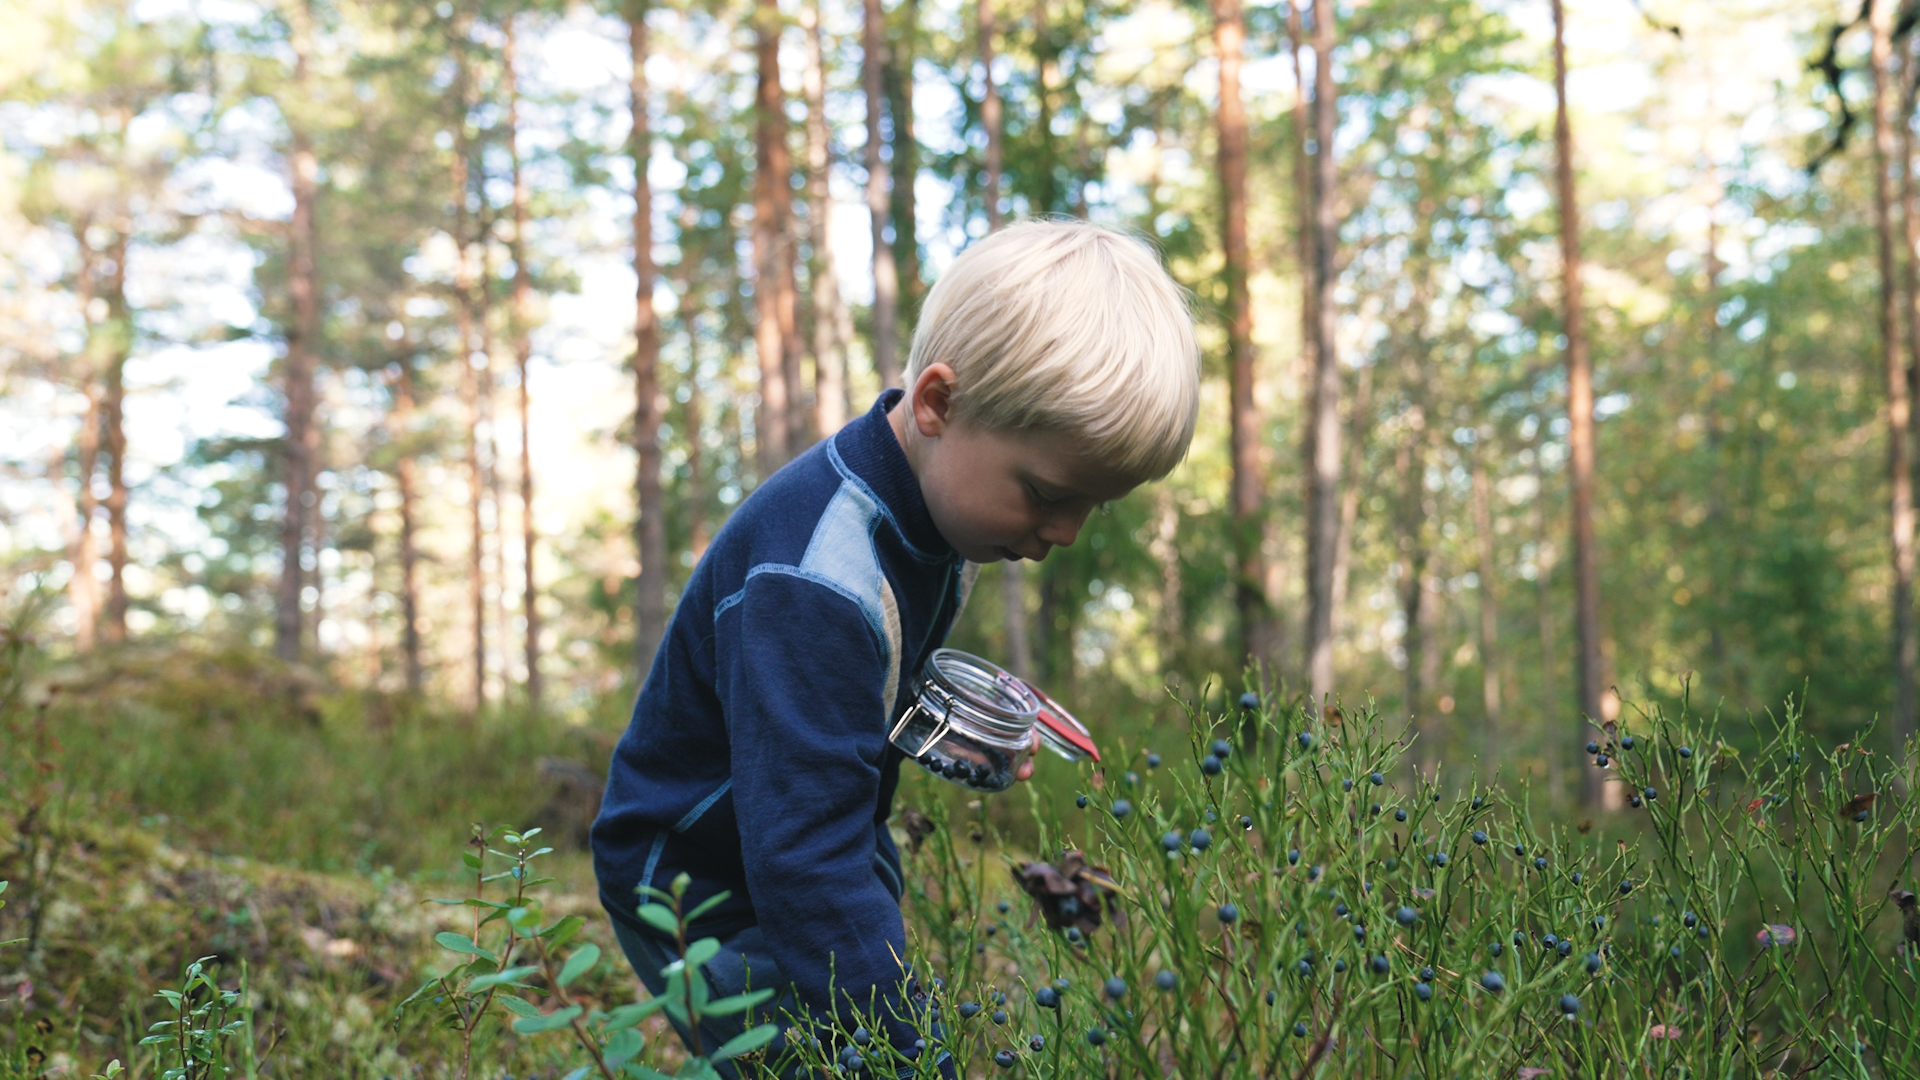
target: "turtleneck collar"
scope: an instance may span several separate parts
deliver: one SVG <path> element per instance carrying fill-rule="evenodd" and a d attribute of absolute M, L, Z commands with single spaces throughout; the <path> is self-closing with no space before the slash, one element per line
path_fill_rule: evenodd
<path fill-rule="evenodd" d="M 938 531 L 924 500 L 920 484 L 889 421 L 888 412 L 905 394 L 898 388 L 883 391 L 868 412 L 842 429 L 834 438 L 834 447 L 847 466 L 864 481 L 887 506 L 908 544 L 925 556 L 942 559 L 954 558 L 955 552 Z"/>

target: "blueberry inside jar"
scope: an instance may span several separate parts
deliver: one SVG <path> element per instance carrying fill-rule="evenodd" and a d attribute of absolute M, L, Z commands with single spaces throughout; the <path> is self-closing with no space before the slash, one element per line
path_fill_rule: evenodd
<path fill-rule="evenodd" d="M 1010 787 L 1019 768 L 1029 757 L 1040 701 L 1023 682 L 990 662 L 959 650 L 936 649 L 911 684 L 915 701 L 896 722 L 889 737 L 891 743 L 935 775 L 974 790 L 996 793 Z"/>

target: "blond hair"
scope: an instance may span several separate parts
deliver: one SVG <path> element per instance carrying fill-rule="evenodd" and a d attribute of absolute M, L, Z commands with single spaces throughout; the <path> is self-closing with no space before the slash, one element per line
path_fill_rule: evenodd
<path fill-rule="evenodd" d="M 1142 480 L 1163 478 L 1184 457 L 1194 431 L 1198 409 L 1199 351 L 1187 295 L 1171 278 L 1147 243 L 1115 230 L 1076 220 L 1040 219 L 1015 224 L 968 247 L 939 279 L 925 300 L 913 341 L 906 379 L 909 386 L 930 363 L 944 362 L 956 372 L 953 419 L 990 430 L 1049 429 L 1086 440 L 1090 454 Z"/>

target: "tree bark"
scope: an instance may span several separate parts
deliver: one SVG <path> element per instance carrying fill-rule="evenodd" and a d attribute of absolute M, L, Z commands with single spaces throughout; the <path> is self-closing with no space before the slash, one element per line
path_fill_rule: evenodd
<path fill-rule="evenodd" d="M 687 394 L 682 409 L 681 427 L 687 444 L 686 477 L 681 503 L 688 520 L 688 547 L 696 564 L 703 555 L 708 543 L 708 525 L 706 517 L 705 463 L 703 449 L 704 405 L 699 374 L 701 361 L 698 309 L 694 299 L 699 295 L 691 260 L 683 260 L 681 266 L 684 275 L 681 320 L 687 337 L 688 367 Z"/>
<path fill-rule="evenodd" d="M 636 587 L 636 678 L 644 684 L 666 629 L 666 580 L 668 575 L 660 437 L 659 330 L 654 305 L 656 271 L 653 260 L 652 200 L 647 168 L 651 150 L 650 91 L 644 70 L 650 47 L 646 0 L 631 0 L 628 11 L 631 62 L 629 151 L 635 170 L 635 208 L 632 222 L 636 287 L 634 375 L 635 387 L 635 445 L 637 456 L 636 490 L 639 514 L 636 526 L 636 542 L 641 566 Z M 771 358 L 777 380 L 780 371 L 777 341 L 772 352 L 760 353 L 763 374 Z M 771 409 L 763 397 L 761 421 L 784 416 L 784 400 Z M 776 108 L 778 103 L 777 62 L 773 74 Z M 756 218 L 756 252 L 762 251 L 758 239 L 760 220 Z"/>
<path fill-rule="evenodd" d="M 540 668 L 541 630 L 536 569 L 537 535 L 534 511 L 534 487 L 530 443 L 530 397 L 529 374 L 531 353 L 532 287 L 527 245 L 530 191 L 518 145 L 520 95 L 517 88 L 515 17 L 509 13 L 505 18 L 505 78 L 508 94 L 507 139 L 512 171 L 513 197 L 513 235 L 510 253 L 515 266 L 512 293 L 513 346 L 518 374 L 518 406 L 520 429 L 519 494 L 522 527 L 523 597 L 527 702 L 531 711 L 542 709 L 544 689 Z"/>
<path fill-rule="evenodd" d="M 1363 473 L 1365 444 L 1370 432 L 1374 367 L 1370 364 L 1359 367 L 1354 394 L 1345 421 L 1347 426 L 1344 445 L 1346 473 L 1357 476 Z M 1333 562 L 1332 608 L 1337 612 L 1345 609 L 1349 591 L 1352 544 L 1359 508 L 1360 484 L 1349 484 L 1340 494 L 1338 533 Z"/>
<path fill-rule="evenodd" d="M 472 105 L 469 70 L 464 52 L 456 57 L 456 99 L 459 110 L 455 118 L 454 151 L 450 164 L 450 194 L 453 200 L 453 235 L 456 251 L 454 291 L 457 348 L 456 355 L 465 425 L 464 464 L 467 481 L 469 540 L 467 578 L 470 625 L 471 701 L 476 714 L 486 705 L 486 628 L 483 506 L 486 482 L 480 451 L 481 408 L 479 382 L 474 362 L 481 349 L 477 341 L 473 225 L 468 203 L 470 192 L 469 162 L 472 148 L 467 126 Z M 464 50 L 464 41 L 455 46 Z"/>
<path fill-rule="evenodd" d="M 111 261 L 105 294 L 108 312 L 105 336 L 104 398 L 101 410 L 108 490 L 106 505 L 109 528 L 109 580 L 103 632 L 106 642 L 118 644 L 127 640 L 128 596 L 124 577 L 128 558 L 128 491 L 125 476 L 127 441 L 124 420 L 124 375 L 132 344 L 132 326 L 125 290 L 129 241 L 125 228 L 117 229 L 109 255 Z"/>
<path fill-rule="evenodd" d="M 292 115 L 288 158 L 289 180 L 294 206 L 288 234 L 288 293 L 292 316 L 285 332 L 286 350 L 283 366 L 284 423 L 285 431 L 282 478 L 286 501 L 281 530 L 282 569 L 276 597 L 275 652 L 280 659 L 291 661 L 300 655 L 304 626 L 302 605 L 305 582 L 303 558 L 313 500 L 314 462 L 318 447 L 314 389 L 319 327 L 319 309 L 314 216 L 318 184 L 317 156 L 297 110 Z M 294 96 L 305 98 L 309 79 L 311 9 L 307 0 L 291 5 L 290 45 L 294 55 Z"/>
<path fill-rule="evenodd" d="M 1872 40 L 1874 168 L 1874 217 L 1880 278 L 1880 323 L 1888 404 L 1888 444 L 1890 491 L 1890 535 L 1893 569 L 1891 644 L 1894 674 L 1891 732 L 1897 754 L 1902 754 L 1914 731 L 1916 648 L 1913 611 L 1913 580 L 1915 564 L 1911 466 L 1908 443 L 1911 422 L 1908 377 L 1901 355 L 1889 175 L 1894 150 L 1894 89 L 1889 85 L 1894 7 L 1891 0 L 1872 3 L 1869 18 Z"/>
<path fill-rule="evenodd" d="M 1546 424 L 1542 418 L 1532 446 L 1530 467 L 1535 489 L 1531 501 L 1531 528 L 1535 545 L 1535 611 L 1541 650 L 1539 670 L 1541 689 L 1540 698 L 1550 716 L 1560 706 L 1553 668 L 1560 659 L 1553 624 L 1553 607 L 1548 586 L 1553 564 L 1552 549 L 1543 502 L 1545 494 L 1545 479 L 1542 455 Z M 1558 740 L 1550 740 L 1546 760 L 1550 793 L 1556 799 L 1561 797 L 1563 789 L 1562 776 L 1568 754 L 1558 749 Z"/>
<path fill-rule="evenodd" d="M 1002 228 L 1001 191 L 1003 179 L 1003 104 L 993 71 L 995 52 L 996 16 L 992 0 L 977 0 L 978 47 L 983 70 L 982 122 L 987 141 L 983 193 L 989 235 Z M 1027 575 L 1024 561 L 1007 561 L 1002 564 L 1002 591 L 1003 625 L 1009 669 L 1018 677 L 1029 679 L 1035 676 L 1031 626 L 1027 602 Z"/>
<path fill-rule="evenodd" d="M 753 18 L 756 37 L 757 77 L 755 116 L 756 155 L 752 241 L 756 267 L 755 296 L 756 322 L 755 338 L 760 376 L 760 400 L 755 422 L 757 461 L 761 481 L 765 481 L 792 456 L 789 395 L 797 389 L 789 384 L 786 363 L 786 336 L 792 320 L 782 314 L 783 299 L 791 297 L 781 286 L 786 220 L 781 211 L 789 175 L 784 107 L 779 68 L 780 15 L 775 0 L 756 0 Z"/>
<path fill-rule="evenodd" d="M 1314 262 L 1314 199 L 1309 155 L 1306 146 L 1310 120 L 1308 113 L 1309 94 L 1301 53 L 1306 44 L 1300 7 L 1296 0 L 1284 0 L 1286 8 L 1286 29 L 1296 91 L 1291 108 L 1294 138 L 1291 154 L 1296 207 L 1295 238 L 1301 288 L 1300 328 L 1301 340 L 1296 372 L 1297 383 L 1304 394 L 1315 372 L 1314 345 L 1317 321 Z"/>
<path fill-rule="evenodd" d="M 886 85 L 888 112 L 891 122 L 891 215 L 894 228 L 893 247 L 899 285 L 898 308 L 908 339 L 926 289 L 921 277 L 918 240 L 915 182 L 918 172 L 919 157 L 914 125 L 914 88 L 915 40 L 918 30 L 919 0 L 903 0 L 896 12 L 900 25 L 887 52 Z"/>
<path fill-rule="evenodd" d="M 1598 571 L 1592 518 L 1596 463 L 1591 361 L 1584 329 L 1578 206 L 1573 173 L 1573 146 L 1566 94 L 1565 17 L 1563 0 L 1552 0 L 1554 47 L 1556 182 L 1563 264 L 1563 317 L 1569 390 L 1572 538 L 1575 567 L 1578 706 L 1583 730 L 1589 721 L 1612 725 L 1603 712 L 1604 674 L 1601 651 Z M 1605 784 L 1601 769 L 1586 769 L 1585 798 L 1590 805 L 1612 804 L 1617 785 Z"/>
<path fill-rule="evenodd" d="M 394 384 L 395 402 L 392 423 L 396 449 L 396 480 L 399 498 L 401 584 L 402 646 L 406 685 L 409 695 L 417 697 L 424 692 L 424 674 L 420 628 L 417 531 L 418 480 L 412 440 L 416 397 L 414 362 L 411 344 L 403 340 L 398 357 L 398 370 Z"/>
<path fill-rule="evenodd" d="M 98 469 L 100 431 L 100 393 L 89 363 L 81 375 L 85 406 L 76 439 L 77 471 L 74 528 L 68 540 L 68 557 L 72 570 L 67 589 L 68 599 L 76 618 L 75 646 L 81 652 L 91 651 L 96 643 L 99 614 L 99 584 L 96 574 L 99 547 L 92 527 L 99 506 L 93 483 Z M 85 310 L 86 288 L 83 284 L 82 310 Z"/>
<path fill-rule="evenodd" d="M 897 312 L 900 281 L 887 231 L 890 213 L 889 180 L 883 153 L 884 72 L 887 54 L 883 0 L 864 0 L 862 78 L 866 109 L 866 143 L 864 157 L 867 172 L 866 193 L 870 217 L 874 291 L 872 315 L 872 353 L 874 368 L 883 388 L 900 386 L 902 377 L 897 340 Z"/>
<path fill-rule="evenodd" d="M 814 426 L 821 437 L 830 437 L 846 423 L 852 409 L 847 380 L 847 349 L 851 339 L 850 315 L 840 290 L 830 228 L 831 206 L 830 178 L 831 156 L 830 132 L 824 106 L 825 60 L 819 0 L 808 0 L 799 13 L 806 40 L 807 67 L 803 84 L 807 107 L 807 221 L 814 268 L 810 275 L 815 365 Z"/>
<path fill-rule="evenodd" d="M 1397 516 L 1402 570 L 1401 593 L 1405 626 L 1403 643 L 1405 658 L 1403 713 L 1412 718 L 1416 730 L 1425 730 L 1427 717 L 1425 705 L 1428 620 L 1422 610 L 1427 594 L 1428 562 L 1431 554 L 1426 535 L 1428 512 L 1425 484 L 1427 426 L 1425 408 L 1417 399 L 1410 411 L 1394 459 L 1401 489 Z M 1421 761 L 1429 757 L 1428 748 L 1415 743 L 1414 756 Z M 1414 357 L 1410 366 L 1418 372 L 1420 358 Z M 1424 397 L 1416 388 L 1416 397 Z"/>
<path fill-rule="evenodd" d="M 990 234 L 1001 228 L 1003 217 L 1000 203 L 1003 178 L 1003 102 L 993 71 L 997 27 L 994 0 L 977 0 L 978 46 L 982 64 L 984 89 L 981 107 L 982 123 L 987 142 L 983 198 Z"/>
<path fill-rule="evenodd" d="M 1339 535 L 1339 487 L 1341 474 L 1340 377 L 1337 360 L 1334 283 L 1337 236 L 1336 199 L 1337 171 L 1333 150 L 1336 104 L 1332 70 L 1335 30 L 1332 0 L 1314 0 L 1315 93 L 1314 296 L 1316 350 L 1309 423 L 1310 464 L 1306 654 L 1310 692 L 1315 710 L 1333 689 L 1334 557 Z"/>
<path fill-rule="evenodd" d="M 1489 751 L 1496 746 L 1502 724 L 1501 708 L 1502 700 L 1497 656 L 1498 628 L 1497 597 L 1495 589 L 1495 553 L 1490 484 L 1485 465 L 1487 432 L 1483 427 L 1471 451 L 1471 496 L 1476 540 L 1478 591 L 1478 645 L 1482 670 L 1482 694 L 1486 725 L 1486 746 Z"/>
<path fill-rule="evenodd" d="M 1272 615 L 1267 603 L 1264 542 L 1265 496 L 1261 464 L 1262 426 L 1254 395 L 1255 357 L 1248 281 L 1250 258 L 1247 225 L 1247 122 L 1239 78 L 1246 32 L 1241 0 L 1212 0 L 1213 34 L 1218 66 L 1217 159 L 1221 196 L 1223 268 L 1228 355 L 1231 480 L 1230 500 L 1236 568 L 1234 594 L 1241 639 L 1241 665 L 1261 671 L 1257 677 L 1264 683 L 1273 664 Z M 1258 729 L 1250 719 L 1245 735 L 1253 737 Z"/>

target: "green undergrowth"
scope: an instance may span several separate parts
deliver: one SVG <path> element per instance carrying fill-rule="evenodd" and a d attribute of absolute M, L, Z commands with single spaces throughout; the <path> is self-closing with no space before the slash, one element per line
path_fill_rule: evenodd
<path fill-rule="evenodd" d="M 1042 762 L 1043 782 L 985 798 L 908 770 L 893 825 L 908 868 L 909 961 L 935 991 L 922 1036 L 969 1077 L 1920 1077 L 1920 988 L 1915 985 L 1914 772 L 1860 746 L 1816 746 L 1791 708 L 1728 739 L 1710 716 L 1638 716 L 1592 736 L 1610 782 L 1639 799 L 1621 812 L 1555 814 L 1522 786 L 1476 786 L 1463 766 L 1425 777 L 1405 765 L 1400 731 L 1357 709 L 1330 725 L 1281 700 L 1192 714 L 1185 730 L 1109 733 L 1104 766 Z M 302 689 L 285 671 L 214 659 L 195 676 L 86 680 L 45 667 L 19 639 L 0 639 L 0 770 L 0 943 L 0 982 L 0 1077 L 123 1075 L 158 1078 L 200 1046 L 203 1076 L 564 1078 L 704 1074 L 663 1025 L 666 1012 L 713 1006 L 685 969 L 679 1002 L 647 1003 L 599 911 L 585 854 L 569 845 L 533 762 L 558 748 L 586 760 L 598 746 L 564 723 L 381 714 L 366 702 Z M 936 1075 L 934 1053 L 908 1061 L 852 1030 L 877 1018 L 802 1019 L 795 1035 L 747 1054 L 797 1054 L 823 1075 Z M 196 703 L 193 681 L 250 686 Z M 696 914 L 683 928 L 690 950 L 703 953 Z"/>

